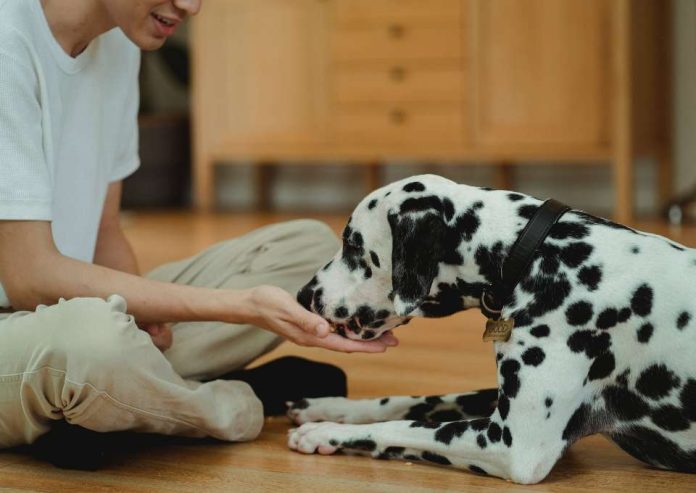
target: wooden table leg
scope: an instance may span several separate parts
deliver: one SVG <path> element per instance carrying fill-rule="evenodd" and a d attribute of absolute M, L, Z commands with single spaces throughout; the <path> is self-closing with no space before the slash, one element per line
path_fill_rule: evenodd
<path fill-rule="evenodd" d="M 365 164 L 365 184 L 367 193 L 374 191 L 382 185 L 382 178 L 381 174 L 382 168 L 381 163 L 375 161 Z"/>
<path fill-rule="evenodd" d="M 508 162 L 502 162 L 495 165 L 494 183 L 494 187 L 501 190 L 514 190 L 514 173 L 513 164 Z"/>
<path fill-rule="evenodd" d="M 255 165 L 255 180 L 256 202 L 256 209 L 259 211 L 267 212 L 271 210 L 272 206 L 272 187 L 276 169 L 275 167 L 275 163 L 269 162 L 261 162 Z"/>

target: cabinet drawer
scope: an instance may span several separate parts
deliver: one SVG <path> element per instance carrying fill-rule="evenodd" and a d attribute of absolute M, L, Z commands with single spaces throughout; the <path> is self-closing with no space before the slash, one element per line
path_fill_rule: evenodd
<path fill-rule="evenodd" d="M 427 67 L 396 63 L 365 66 L 345 66 L 336 68 L 334 78 L 335 101 L 340 104 L 369 103 L 420 102 L 458 102 L 462 101 L 463 79 L 462 71 L 458 66 L 444 67 Z"/>
<path fill-rule="evenodd" d="M 403 23 L 386 24 L 335 29 L 332 40 L 332 47 L 334 59 L 338 62 L 362 60 L 408 60 L 459 59 L 462 54 L 461 30 L 455 26 L 442 27 Z"/>
<path fill-rule="evenodd" d="M 429 105 L 425 106 L 407 105 L 395 105 L 376 108 L 372 107 L 363 109 L 340 107 L 336 110 L 335 128 L 339 142 L 349 143 L 402 144 L 413 147 L 423 143 L 454 143 L 462 140 L 463 129 L 461 108 L 457 105 Z"/>
<path fill-rule="evenodd" d="M 338 0 L 334 5 L 335 21 L 340 24 L 367 24 L 377 22 L 415 21 L 424 24 L 458 22 L 461 12 L 461 0 Z"/>

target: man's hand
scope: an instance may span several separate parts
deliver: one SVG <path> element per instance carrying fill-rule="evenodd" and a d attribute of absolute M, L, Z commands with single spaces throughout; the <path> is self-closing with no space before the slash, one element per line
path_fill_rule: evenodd
<path fill-rule="evenodd" d="M 389 332 L 378 339 L 371 341 L 356 341 L 344 338 L 335 333 L 331 333 L 328 323 L 320 316 L 304 309 L 292 296 L 282 289 L 272 286 L 259 286 L 249 291 L 249 301 L 251 312 L 248 322 L 271 331 L 288 339 L 295 344 L 302 346 L 313 346 L 343 352 L 361 352 L 372 353 L 383 352 L 389 347 L 398 345 L 398 340 Z"/>
<path fill-rule="evenodd" d="M 153 343 L 160 351 L 164 352 L 172 346 L 173 340 L 173 336 L 170 325 L 165 323 L 140 323 L 138 327 L 149 334 Z"/>

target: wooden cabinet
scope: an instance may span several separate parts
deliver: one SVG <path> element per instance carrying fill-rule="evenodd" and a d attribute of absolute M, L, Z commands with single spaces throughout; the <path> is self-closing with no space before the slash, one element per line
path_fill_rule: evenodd
<path fill-rule="evenodd" d="M 194 81 L 193 87 L 196 201 L 203 209 L 213 205 L 212 168 L 217 163 L 232 163 L 251 160 L 265 165 L 280 162 L 323 162 L 340 158 L 373 167 L 396 158 L 503 164 L 534 162 L 609 164 L 613 166 L 618 220 L 630 220 L 632 208 L 632 161 L 637 152 L 659 157 L 659 190 L 665 198 L 670 180 L 669 132 L 669 1 L 659 0 L 336 0 L 207 0 L 193 27 Z"/>

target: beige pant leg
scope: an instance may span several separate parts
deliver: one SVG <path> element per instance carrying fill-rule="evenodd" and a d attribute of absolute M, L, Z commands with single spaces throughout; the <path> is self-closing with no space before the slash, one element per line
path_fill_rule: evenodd
<path fill-rule="evenodd" d="M 341 244 L 328 226 L 314 220 L 297 220 L 264 227 L 238 238 L 219 243 L 191 258 L 164 265 L 146 275 L 157 280 L 211 288 L 238 289 L 268 284 L 280 287 L 294 295 L 337 251 Z M 178 323 L 173 327 L 174 339 L 173 347 L 165 354 L 177 372 L 184 377 L 197 380 L 211 379 L 240 368 L 279 345 L 283 340 L 272 333 L 250 325 L 234 325 L 217 322 Z"/>
<path fill-rule="evenodd" d="M 20 312 L 0 318 L 0 448 L 31 443 L 48 430 L 51 421 L 63 418 L 72 423 L 99 432 L 130 430 L 144 432 L 197 437 L 209 436 L 232 441 L 254 439 L 263 425 L 262 405 L 248 385 L 242 382 L 218 381 L 203 384 L 182 379 L 159 350 L 155 348 L 147 334 L 137 328 L 132 317 L 125 313 L 125 301 L 119 296 L 113 296 L 107 301 L 95 298 L 79 298 L 38 309 L 34 312 Z"/>

